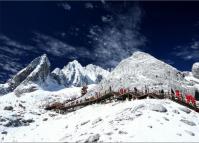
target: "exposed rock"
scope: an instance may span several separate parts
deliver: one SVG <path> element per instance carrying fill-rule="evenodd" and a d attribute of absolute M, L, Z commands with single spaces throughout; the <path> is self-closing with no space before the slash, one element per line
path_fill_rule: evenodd
<path fill-rule="evenodd" d="M 101 121 L 103 120 L 100 118 L 98 118 L 92 122 L 92 124 L 96 124 Z"/>
<path fill-rule="evenodd" d="M 5 122 L 7 120 L 4 118 L 0 118 L 0 122 Z"/>
<path fill-rule="evenodd" d="M 27 120 L 23 119 L 22 122 L 27 123 L 31 123 L 35 121 L 32 119 L 25 119 Z"/>
<path fill-rule="evenodd" d="M 183 107 L 179 107 L 180 110 L 188 114 L 192 111 L 187 108 Z"/>
<path fill-rule="evenodd" d="M 43 121 L 47 121 L 48 119 L 49 118 L 44 118 Z"/>
<path fill-rule="evenodd" d="M 89 138 L 84 142 L 87 143 L 91 143 L 96 142 L 100 139 L 100 135 L 98 134 L 94 134 L 96 135 L 89 136 Z"/>
<path fill-rule="evenodd" d="M 167 112 L 167 110 L 163 105 L 159 104 L 153 104 L 149 106 L 150 110 L 160 112 Z"/>
<path fill-rule="evenodd" d="M 199 62 L 197 62 L 193 64 L 192 67 L 192 73 L 194 77 L 199 79 Z"/>
<path fill-rule="evenodd" d="M 120 131 L 117 133 L 122 134 L 129 134 L 125 131 Z"/>
<path fill-rule="evenodd" d="M 11 84 L 13 89 L 15 89 L 14 91 L 16 95 L 20 95 L 20 94 L 28 92 L 32 92 L 38 89 L 37 88 L 34 84 L 32 86 L 31 83 L 40 84 L 44 83 L 49 75 L 50 71 L 50 63 L 46 55 L 46 54 L 43 55 L 33 60 L 27 67 L 22 70 L 16 75 L 12 78 L 10 82 Z M 26 86 L 29 85 L 30 83 L 30 86 Z"/>
<path fill-rule="evenodd" d="M 90 120 L 84 122 L 82 122 L 81 125 L 84 125 L 90 122 Z"/>
<path fill-rule="evenodd" d="M 5 127 L 18 127 L 23 125 L 23 122 L 21 122 L 21 119 L 11 119 L 7 120 L 7 123 L 3 124 Z"/>
<path fill-rule="evenodd" d="M 7 131 L 3 131 L 3 132 L 0 133 L 2 134 L 7 134 Z"/>
<path fill-rule="evenodd" d="M 47 78 L 49 74 L 50 70 L 50 63 L 46 55 L 46 54 L 43 55 L 35 59 L 25 68 L 20 71 L 12 78 L 8 80 L 5 84 L 1 85 L 0 86 L 0 95 L 3 95 L 14 90 L 17 94 L 21 94 L 26 92 L 30 92 L 34 91 L 34 88 L 30 86 L 30 89 L 28 89 L 27 86 L 25 90 L 23 89 L 24 85 L 26 85 L 30 83 L 36 83 L 38 84 L 44 82 Z"/>
<path fill-rule="evenodd" d="M 13 107 L 11 106 L 8 106 L 4 107 L 4 110 L 13 110 Z"/>
<path fill-rule="evenodd" d="M 51 78 L 55 80 L 56 82 L 57 80 L 57 83 L 61 85 L 62 84 L 66 86 L 64 82 L 66 81 L 66 78 L 63 72 L 60 68 L 57 68 L 53 70 L 50 74 Z"/>
<path fill-rule="evenodd" d="M 3 124 L 3 126 L 8 127 L 14 127 L 27 126 L 31 123 L 35 121 L 32 119 L 28 119 L 26 120 L 21 118 L 17 118 L 15 119 L 9 119 L 6 121 L 7 122 Z"/>

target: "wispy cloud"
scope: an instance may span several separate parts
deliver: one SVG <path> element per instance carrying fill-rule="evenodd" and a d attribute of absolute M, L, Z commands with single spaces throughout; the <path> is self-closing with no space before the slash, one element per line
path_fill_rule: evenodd
<path fill-rule="evenodd" d="M 180 59 L 189 60 L 199 60 L 199 43 L 198 41 L 194 41 L 186 45 L 182 46 L 176 46 L 178 47 L 174 48 L 174 52 L 171 53 L 176 56 L 182 58 Z"/>
<path fill-rule="evenodd" d="M 92 3 L 88 2 L 86 3 L 85 4 L 85 8 L 89 9 L 93 9 L 94 7 Z"/>
<path fill-rule="evenodd" d="M 70 11 L 72 7 L 66 2 L 64 3 L 62 3 L 57 6 L 59 6 L 63 7 L 65 10 Z"/>
<path fill-rule="evenodd" d="M 139 29 L 139 25 L 141 20 L 142 14 L 142 10 L 137 6 L 132 7 L 127 13 L 114 16 L 114 19 L 110 21 L 107 26 L 103 29 L 97 26 L 95 26 L 90 30 L 90 34 L 89 37 L 94 41 L 94 45 L 95 49 L 93 51 L 94 56 L 93 56 L 96 60 L 96 64 L 98 64 L 104 67 L 112 67 L 116 65 L 123 59 L 129 56 L 135 51 L 137 50 L 144 45 L 146 40 L 145 37 L 140 34 Z"/>
<path fill-rule="evenodd" d="M 37 47 L 38 47 L 45 52 L 52 55 L 57 56 L 63 56 L 68 55 L 76 51 L 76 48 L 67 44 L 64 42 L 58 39 L 51 36 L 50 36 L 43 34 L 39 33 L 35 33 L 35 38 L 32 40 L 36 42 Z"/>
<path fill-rule="evenodd" d="M 32 46 L 28 45 L 24 45 L 16 41 L 15 41 L 4 35 L 0 35 L 0 40 L 7 46 L 17 49 L 28 51 L 31 51 L 35 48 Z"/>

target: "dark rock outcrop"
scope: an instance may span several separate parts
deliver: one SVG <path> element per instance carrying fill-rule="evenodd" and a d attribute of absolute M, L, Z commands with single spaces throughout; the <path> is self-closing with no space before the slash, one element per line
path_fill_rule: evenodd
<path fill-rule="evenodd" d="M 4 110 L 13 110 L 13 107 L 11 106 L 8 106 L 4 107 Z"/>

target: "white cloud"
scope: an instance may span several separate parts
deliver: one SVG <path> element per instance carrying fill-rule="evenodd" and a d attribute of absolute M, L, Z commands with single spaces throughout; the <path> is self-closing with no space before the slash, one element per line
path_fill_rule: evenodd
<path fill-rule="evenodd" d="M 192 49 L 198 50 L 199 48 L 199 41 L 194 41 L 191 46 Z"/>
<path fill-rule="evenodd" d="M 102 16 L 101 18 L 103 22 L 109 22 L 113 20 L 113 17 L 110 15 L 105 15 L 107 16 Z"/>
<path fill-rule="evenodd" d="M 0 35 L 0 40 L 7 46 L 13 47 L 13 48 L 26 51 L 31 51 L 35 48 L 32 46 L 26 45 L 20 44 L 20 43 L 15 41 L 4 35 Z"/>
<path fill-rule="evenodd" d="M 141 9 L 137 6 L 136 6 L 131 9 L 125 14 L 122 14 L 115 16 L 113 20 L 104 28 L 103 29 L 97 26 L 95 26 L 90 30 L 90 34 L 89 36 L 94 42 L 94 50 L 92 51 L 97 64 L 102 66 L 105 67 L 111 67 L 115 66 L 123 59 L 129 56 L 135 51 L 145 44 L 146 39 L 139 32 L 139 26 L 141 19 L 142 13 Z"/>
<path fill-rule="evenodd" d="M 199 60 L 199 43 L 198 41 L 194 41 L 188 44 L 189 45 L 181 46 L 177 46 L 174 50 L 174 52 L 172 52 L 172 55 L 174 55 L 181 58 L 181 59 L 188 60 Z"/>
<path fill-rule="evenodd" d="M 36 36 L 33 40 L 36 42 L 38 47 L 45 52 L 52 55 L 57 56 L 64 56 L 75 52 L 76 50 L 77 49 L 73 47 L 58 39 L 51 36 L 49 36 L 39 33 L 35 33 L 35 37 Z"/>
<path fill-rule="evenodd" d="M 69 11 L 71 10 L 71 6 L 67 3 L 66 2 L 58 5 L 61 6 L 66 10 Z"/>

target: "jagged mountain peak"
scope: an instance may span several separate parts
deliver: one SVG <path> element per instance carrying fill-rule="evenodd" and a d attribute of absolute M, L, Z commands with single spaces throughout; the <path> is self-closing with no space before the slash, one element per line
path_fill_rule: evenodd
<path fill-rule="evenodd" d="M 176 88 L 184 90 L 186 90 L 188 86 L 190 86 L 188 82 L 184 79 L 184 77 L 183 73 L 178 70 L 170 65 L 169 65 L 147 53 L 142 52 L 138 51 L 138 52 L 133 53 L 133 55 L 121 61 L 118 65 L 109 75 L 107 79 L 102 80 L 98 87 L 100 91 L 108 90 L 110 86 L 111 86 L 113 90 L 118 91 L 121 87 L 132 89 L 136 87 L 142 90 L 146 87 L 149 87 L 151 91 L 152 90 L 158 90 L 162 89 L 169 90 L 172 88 L 176 89 Z"/>
<path fill-rule="evenodd" d="M 80 64 L 77 60 L 76 60 L 69 62 L 65 67 L 64 65 L 63 69 L 55 69 L 52 73 L 52 77 L 60 84 L 62 84 L 66 86 L 66 87 L 75 86 L 81 86 L 87 84 L 93 84 L 97 83 L 103 79 L 104 78 L 106 78 L 109 73 L 109 72 L 105 70 L 98 66 L 91 64 L 90 64 L 86 66 L 85 67 Z"/>
<path fill-rule="evenodd" d="M 74 61 L 70 61 L 66 66 L 73 66 L 82 67 L 82 65 L 76 60 L 72 60 Z"/>
<path fill-rule="evenodd" d="M 0 95 L 1 93 L 5 94 L 6 93 L 14 90 L 18 92 L 18 93 L 22 93 L 23 88 L 22 87 L 30 83 L 35 83 L 39 84 L 45 82 L 49 74 L 50 70 L 50 63 L 48 58 L 46 54 L 44 54 L 36 58 L 27 65 L 27 67 L 26 67 L 20 71 L 14 76 L 10 79 L 8 80 L 6 84 L 9 85 L 6 90 L 8 92 L 1 92 Z M 3 90 L 2 88 L 1 90 Z"/>

